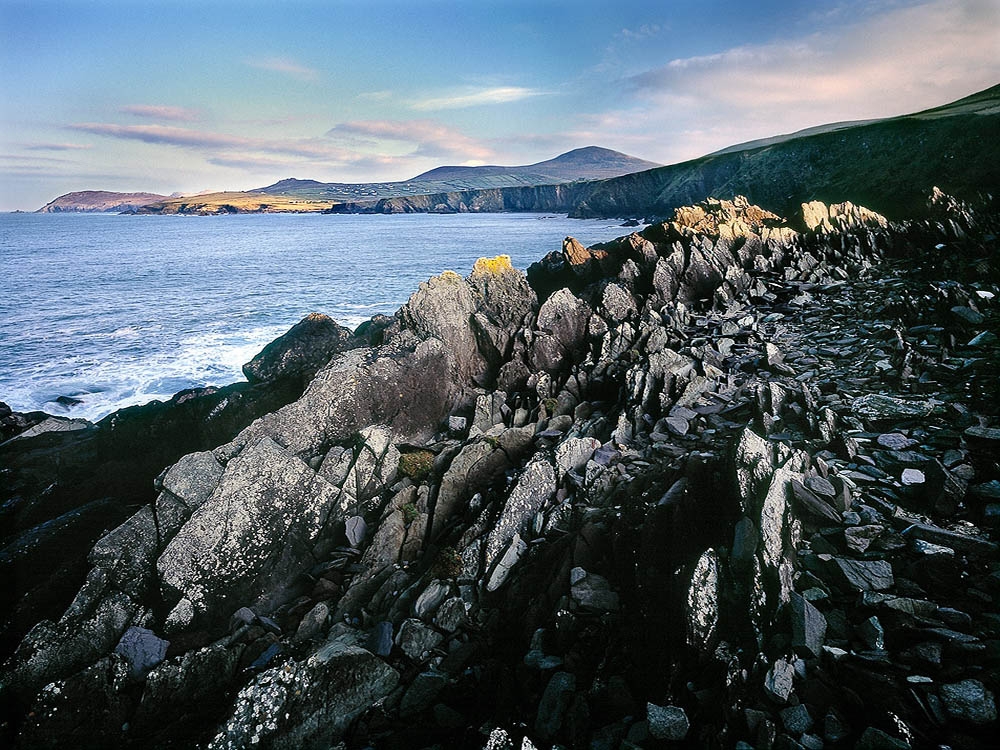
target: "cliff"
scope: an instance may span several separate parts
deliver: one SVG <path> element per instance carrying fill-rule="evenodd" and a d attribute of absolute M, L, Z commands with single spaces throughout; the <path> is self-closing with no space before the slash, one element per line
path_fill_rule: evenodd
<path fill-rule="evenodd" d="M 741 197 L 689 205 L 640 232 L 589 249 L 570 238 L 522 275 L 503 257 L 480 260 L 466 279 L 449 271 L 422 284 L 393 318 L 374 320 L 349 336 L 321 316 L 309 317 L 247 366 L 259 383 L 290 381 L 300 393 L 284 405 L 229 424 L 228 434 L 165 464 L 148 498 L 119 497 L 129 514 L 111 530 L 100 529 L 101 508 L 90 509 L 84 576 L 50 595 L 44 618 L 29 606 L 44 587 L 24 574 L 59 557 L 58 535 L 75 523 L 65 506 L 45 511 L 54 492 L 44 478 L 77 450 L 72 433 L 24 438 L 0 446 L 16 498 L 2 506 L 13 518 L 2 559 L 14 571 L 16 611 L 36 613 L 10 641 L 0 678 L 6 745 L 48 746 L 264 748 L 345 747 L 733 746 L 988 747 L 995 741 L 999 588 L 996 574 L 1000 427 L 997 218 L 935 192 L 924 220 L 895 223 L 854 203 L 802 205 L 793 224 Z M 21 465 L 34 467 L 35 484 L 25 483 Z M 124 449 L 120 472 L 137 456 Z"/>
<path fill-rule="evenodd" d="M 123 193 L 104 191 L 79 191 L 65 194 L 51 201 L 35 213 L 86 212 L 123 212 L 135 210 L 147 205 L 167 200 L 168 196 L 144 192 L 132 193 Z"/>

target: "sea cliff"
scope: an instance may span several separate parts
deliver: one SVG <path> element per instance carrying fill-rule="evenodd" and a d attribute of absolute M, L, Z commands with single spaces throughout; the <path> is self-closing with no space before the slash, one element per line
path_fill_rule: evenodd
<path fill-rule="evenodd" d="M 313 315 L 246 365 L 251 382 L 233 392 L 181 394 L 172 403 L 115 414 L 96 426 L 19 438 L 15 415 L 6 417 L 13 440 L 0 446 L 7 482 L 2 563 L 14 581 L 0 683 L 5 709 L 4 739 L 12 746 L 211 747 L 606 747 L 710 746 L 987 747 L 994 741 L 1000 611 L 997 542 L 1000 426 L 997 215 L 934 193 L 921 221 L 895 222 L 854 204 L 804 204 L 789 221 L 740 197 L 678 208 L 671 219 L 590 249 L 571 239 L 522 274 L 503 257 L 480 260 L 466 279 L 450 271 L 424 282 L 394 317 L 376 319 L 352 333 Z M 142 461 L 148 487 L 114 483 Z M 142 457 L 146 445 L 160 446 L 160 467 Z"/>

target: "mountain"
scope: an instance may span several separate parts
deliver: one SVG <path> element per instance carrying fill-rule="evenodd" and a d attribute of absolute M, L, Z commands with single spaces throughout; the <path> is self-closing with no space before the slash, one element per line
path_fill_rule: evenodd
<path fill-rule="evenodd" d="M 147 205 L 166 200 L 170 197 L 146 192 L 126 193 L 103 191 L 79 191 L 62 195 L 43 206 L 37 213 L 86 212 L 118 212 L 134 210 Z"/>
<path fill-rule="evenodd" d="M 830 203 L 853 199 L 891 217 L 919 215 L 933 185 L 962 198 L 985 193 L 995 194 L 1000 185 L 1000 85 L 954 102 L 910 115 L 871 121 L 836 123 L 738 145 L 687 162 L 594 182 L 454 192 L 337 205 L 334 212 L 494 211 L 541 211 L 566 212 L 577 217 L 666 216 L 678 207 L 710 197 L 732 198 L 738 194 L 790 216 L 802 202 L 817 200 Z"/>
<path fill-rule="evenodd" d="M 590 146 L 569 151 L 549 160 L 525 166 L 506 167 L 502 166 L 442 166 L 414 177 L 410 182 L 440 182 L 457 180 L 472 181 L 479 177 L 519 176 L 536 184 L 557 183 L 610 178 L 654 168 L 660 165 L 619 152 L 595 146 Z"/>

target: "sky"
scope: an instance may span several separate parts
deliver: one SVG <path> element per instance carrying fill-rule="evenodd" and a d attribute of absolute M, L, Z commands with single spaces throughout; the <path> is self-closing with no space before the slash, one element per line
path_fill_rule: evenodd
<path fill-rule="evenodd" d="M 252 189 L 289 177 L 334 182 L 402 181 L 444 164 L 530 164 L 585 145 L 606 147 L 663 164 L 679 163 L 734 144 L 827 123 L 898 115 L 936 106 L 1000 83 L 1000 0 L 763 0 L 646 1 L 532 0 L 354 0 L 215 1 L 0 0 L 0 211 L 33 210 L 65 192 L 89 189 L 170 193 Z"/>

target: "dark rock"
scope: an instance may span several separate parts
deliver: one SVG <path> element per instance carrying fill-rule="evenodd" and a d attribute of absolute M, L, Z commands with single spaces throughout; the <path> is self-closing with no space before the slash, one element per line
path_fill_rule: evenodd
<path fill-rule="evenodd" d="M 850 588 L 859 591 L 882 591 L 891 588 L 894 583 L 892 567 L 889 562 L 882 560 L 853 560 L 845 558 L 834 558 L 833 563 L 840 576 L 840 580 Z"/>
<path fill-rule="evenodd" d="M 686 737 L 690 727 L 690 723 L 683 709 L 674 705 L 661 706 L 651 703 L 647 703 L 647 721 L 649 734 L 656 739 L 670 741 L 681 741 Z"/>
<path fill-rule="evenodd" d="M 790 609 L 792 620 L 792 646 L 802 655 L 816 657 L 820 656 L 826 633 L 827 624 L 824 616 L 808 601 L 802 595 L 792 592 L 790 602 Z"/>
<path fill-rule="evenodd" d="M 243 372 L 249 382 L 257 383 L 277 380 L 283 378 L 294 378 L 308 380 L 336 354 L 363 345 L 353 335 L 350 330 L 339 325 L 328 316 L 312 312 L 296 324 L 286 333 L 269 344 L 248 363 L 243 366 Z"/>
<path fill-rule="evenodd" d="M 550 678 L 540 701 L 535 722 L 535 729 L 539 736 L 545 739 L 551 739 L 557 736 L 562 725 L 564 716 L 569 705 L 576 687 L 576 679 L 574 675 L 564 672 L 557 672 Z"/>
<path fill-rule="evenodd" d="M 941 698 L 950 717 L 982 726 L 988 725 L 997 721 L 997 711 L 993 693 L 985 689 L 983 683 L 975 679 L 968 679 L 955 683 L 942 685 L 940 689 Z"/>
<path fill-rule="evenodd" d="M 904 740 L 894 737 L 879 729 L 872 727 L 868 727 L 862 734 L 856 746 L 856 750 L 909 750 L 910 744 Z"/>
<path fill-rule="evenodd" d="M 337 740 L 356 717 L 393 689 L 399 680 L 397 672 L 365 650 L 334 641 L 325 645 L 303 662 L 290 662 L 261 674 L 237 695 L 232 713 L 208 746 L 214 750 L 244 748 L 260 743 L 272 747 L 309 747 Z"/>

